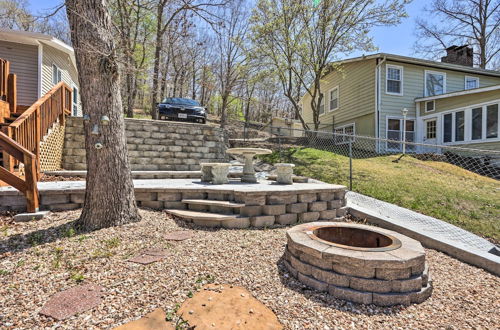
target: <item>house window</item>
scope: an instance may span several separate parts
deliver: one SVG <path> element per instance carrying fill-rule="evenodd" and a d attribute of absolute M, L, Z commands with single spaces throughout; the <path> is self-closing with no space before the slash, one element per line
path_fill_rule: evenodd
<path fill-rule="evenodd" d="M 446 81 L 446 77 L 444 73 L 437 72 L 431 71 L 425 71 L 425 96 L 429 96 L 440 95 L 446 93 L 446 89 L 445 87 Z"/>
<path fill-rule="evenodd" d="M 464 111 L 460 111 L 455 113 L 455 141 L 464 141 L 465 127 L 465 118 Z"/>
<path fill-rule="evenodd" d="M 403 77 L 403 68 L 399 66 L 387 65 L 387 69 L 386 74 L 387 78 L 386 87 L 386 93 L 388 94 L 403 95 L 402 83 Z"/>
<path fill-rule="evenodd" d="M 430 112 L 435 110 L 435 101 L 433 100 L 431 101 L 427 101 L 425 104 L 425 112 Z"/>
<path fill-rule="evenodd" d="M 72 103 L 73 111 L 73 116 L 77 116 L 78 114 L 78 88 L 75 86 L 73 86 L 73 99 Z"/>
<path fill-rule="evenodd" d="M 332 111 L 338 109 L 339 105 L 339 88 L 337 87 L 333 88 L 335 89 L 330 90 L 329 95 L 330 99 L 329 104 L 329 111 Z"/>
<path fill-rule="evenodd" d="M 479 78 L 475 77 L 471 77 L 467 76 L 465 78 L 465 89 L 467 90 L 472 89 L 479 88 Z"/>
<path fill-rule="evenodd" d="M 443 118 L 443 142 L 452 142 L 452 129 L 453 131 L 452 122 L 452 114 L 445 114 Z"/>
<path fill-rule="evenodd" d="M 55 85 L 62 81 L 62 74 L 60 69 L 54 64 L 53 63 L 52 70 L 52 79 L 53 85 Z"/>
<path fill-rule="evenodd" d="M 324 94 L 322 93 L 320 93 L 320 98 L 321 100 L 319 104 L 319 114 L 321 115 L 325 113 L 325 101 Z"/>
<path fill-rule="evenodd" d="M 403 119 L 394 119 L 390 118 L 392 119 L 388 119 L 387 134 L 387 139 L 397 141 L 403 141 L 403 134 L 407 135 L 405 141 L 410 142 L 414 142 L 415 134 L 415 124 L 414 120 L 406 120 L 406 125 L 405 132 L 403 132 Z M 390 150 L 399 151 L 402 147 L 402 143 L 396 143 L 388 142 L 386 147 Z M 407 145 L 406 149 L 410 150 L 414 149 L 415 145 Z"/>
<path fill-rule="evenodd" d="M 482 139 L 482 115 L 483 109 L 481 108 L 476 108 L 472 109 L 472 140 L 478 140 Z"/>
<path fill-rule="evenodd" d="M 435 139 L 437 135 L 437 129 L 436 120 L 429 120 L 427 121 L 426 122 L 426 133 L 425 138 L 426 140 Z"/>
<path fill-rule="evenodd" d="M 499 110 L 499 105 L 497 104 L 493 104 L 495 105 L 491 105 L 487 106 L 486 115 L 486 138 L 498 138 L 498 132 Z"/>
<path fill-rule="evenodd" d="M 356 140 L 354 139 L 355 131 L 355 123 L 337 128 L 336 127 L 334 131 L 335 135 L 335 139 L 336 143 L 342 144 L 343 143 L 348 143 L 349 141 L 353 142 Z M 353 137 L 345 136 L 347 135 L 352 135 Z"/>

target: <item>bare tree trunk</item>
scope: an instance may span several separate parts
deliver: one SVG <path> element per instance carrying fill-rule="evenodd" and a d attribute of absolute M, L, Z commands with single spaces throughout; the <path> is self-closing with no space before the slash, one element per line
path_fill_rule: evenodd
<path fill-rule="evenodd" d="M 120 76 L 117 61 L 116 49 L 111 31 L 111 21 L 108 11 L 108 6 L 105 0 L 66 0 L 67 13 L 71 29 L 72 43 L 75 49 L 83 109 L 83 113 L 90 116 L 90 122 L 84 124 L 87 166 L 86 188 L 85 199 L 82 213 L 77 223 L 85 229 L 96 229 L 140 221 L 135 199 L 133 185 L 127 151 L 120 87 Z M 109 125 L 102 125 L 101 120 L 102 116 L 109 116 Z M 90 134 L 95 124 L 99 129 L 99 135 Z M 98 143 L 102 143 L 103 149 L 96 148 Z"/>

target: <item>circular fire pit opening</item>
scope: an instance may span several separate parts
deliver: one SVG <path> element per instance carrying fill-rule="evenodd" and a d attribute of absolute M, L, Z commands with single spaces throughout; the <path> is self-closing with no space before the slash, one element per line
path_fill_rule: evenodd
<path fill-rule="evenodd" d="M 311 235 L 313 239 L 316 239 L 335 246 L 348 249 L 364 251 L 387 251 L 396 249 L 401 247 L 401 241 L 393 236 L 384 234 L 377 231 L 351 227 L 328 226 L 313 229 Z"/>
<path fill-rule="evenodd" d="M 295 226 L 287 231 L 287 245 L 284 257 L 284 264 L 291 274 L 305 285 L 320 291 L 324 291 L 338 298 L 358 303 L 385 306 L 401 304 L 405 305 L 422 302 L 432 294 L 432 284 L 425 258 L 425 251 L 419 242 L 396 232 L 381 228 L 358 224 L 335 222 L 312 222 Z"/>

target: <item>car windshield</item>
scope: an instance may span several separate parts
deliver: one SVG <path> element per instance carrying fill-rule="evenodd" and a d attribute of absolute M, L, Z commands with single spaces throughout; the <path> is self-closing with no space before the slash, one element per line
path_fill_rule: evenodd
<path fill-rule="evenodd" d="M 181 98 L 167 98 L 163 100 L 162 103 L 171 104 L 178 104 L 192 106 L 200 106 L 200 104 L 196 101 L 191 99 Z"/>

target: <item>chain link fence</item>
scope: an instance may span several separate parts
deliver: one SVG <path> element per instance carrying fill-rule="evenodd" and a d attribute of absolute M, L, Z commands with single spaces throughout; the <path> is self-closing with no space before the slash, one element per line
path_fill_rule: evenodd
<path fill-rule="evenodd" d="M 279 162 L 288 162 L 293 163 L 297 161 L 292 155 L 302 148 L 309 148 L 329 152 L 343 157 L 336 158 L 340 162 L 345 162 L 345 166 L 340 166 L 343 173 L 339 173 L 349 182 L 350 191 L 353 187 L 353 182 L 356 178 L 356 166 L 352 164 L 357 160 L 378 161 L 383 157 L 387 160 L 387 156 L 398 156 L 390 161 L 397 164 L 405 157 L 410 157 L 422 161 L 413 163 L 417 166 L 423 162 L 428 161 L 450 164 L 482 176 L 500 180 L 500 151 L 454 146 L 438 145 L 369 137 L 350 134 L 342 134 L 324 131 L 301 130 L 278 127 L 271 127 L 270 131 L 274 135 L 266 141 L 267 146 L 277 152 Z"/>

